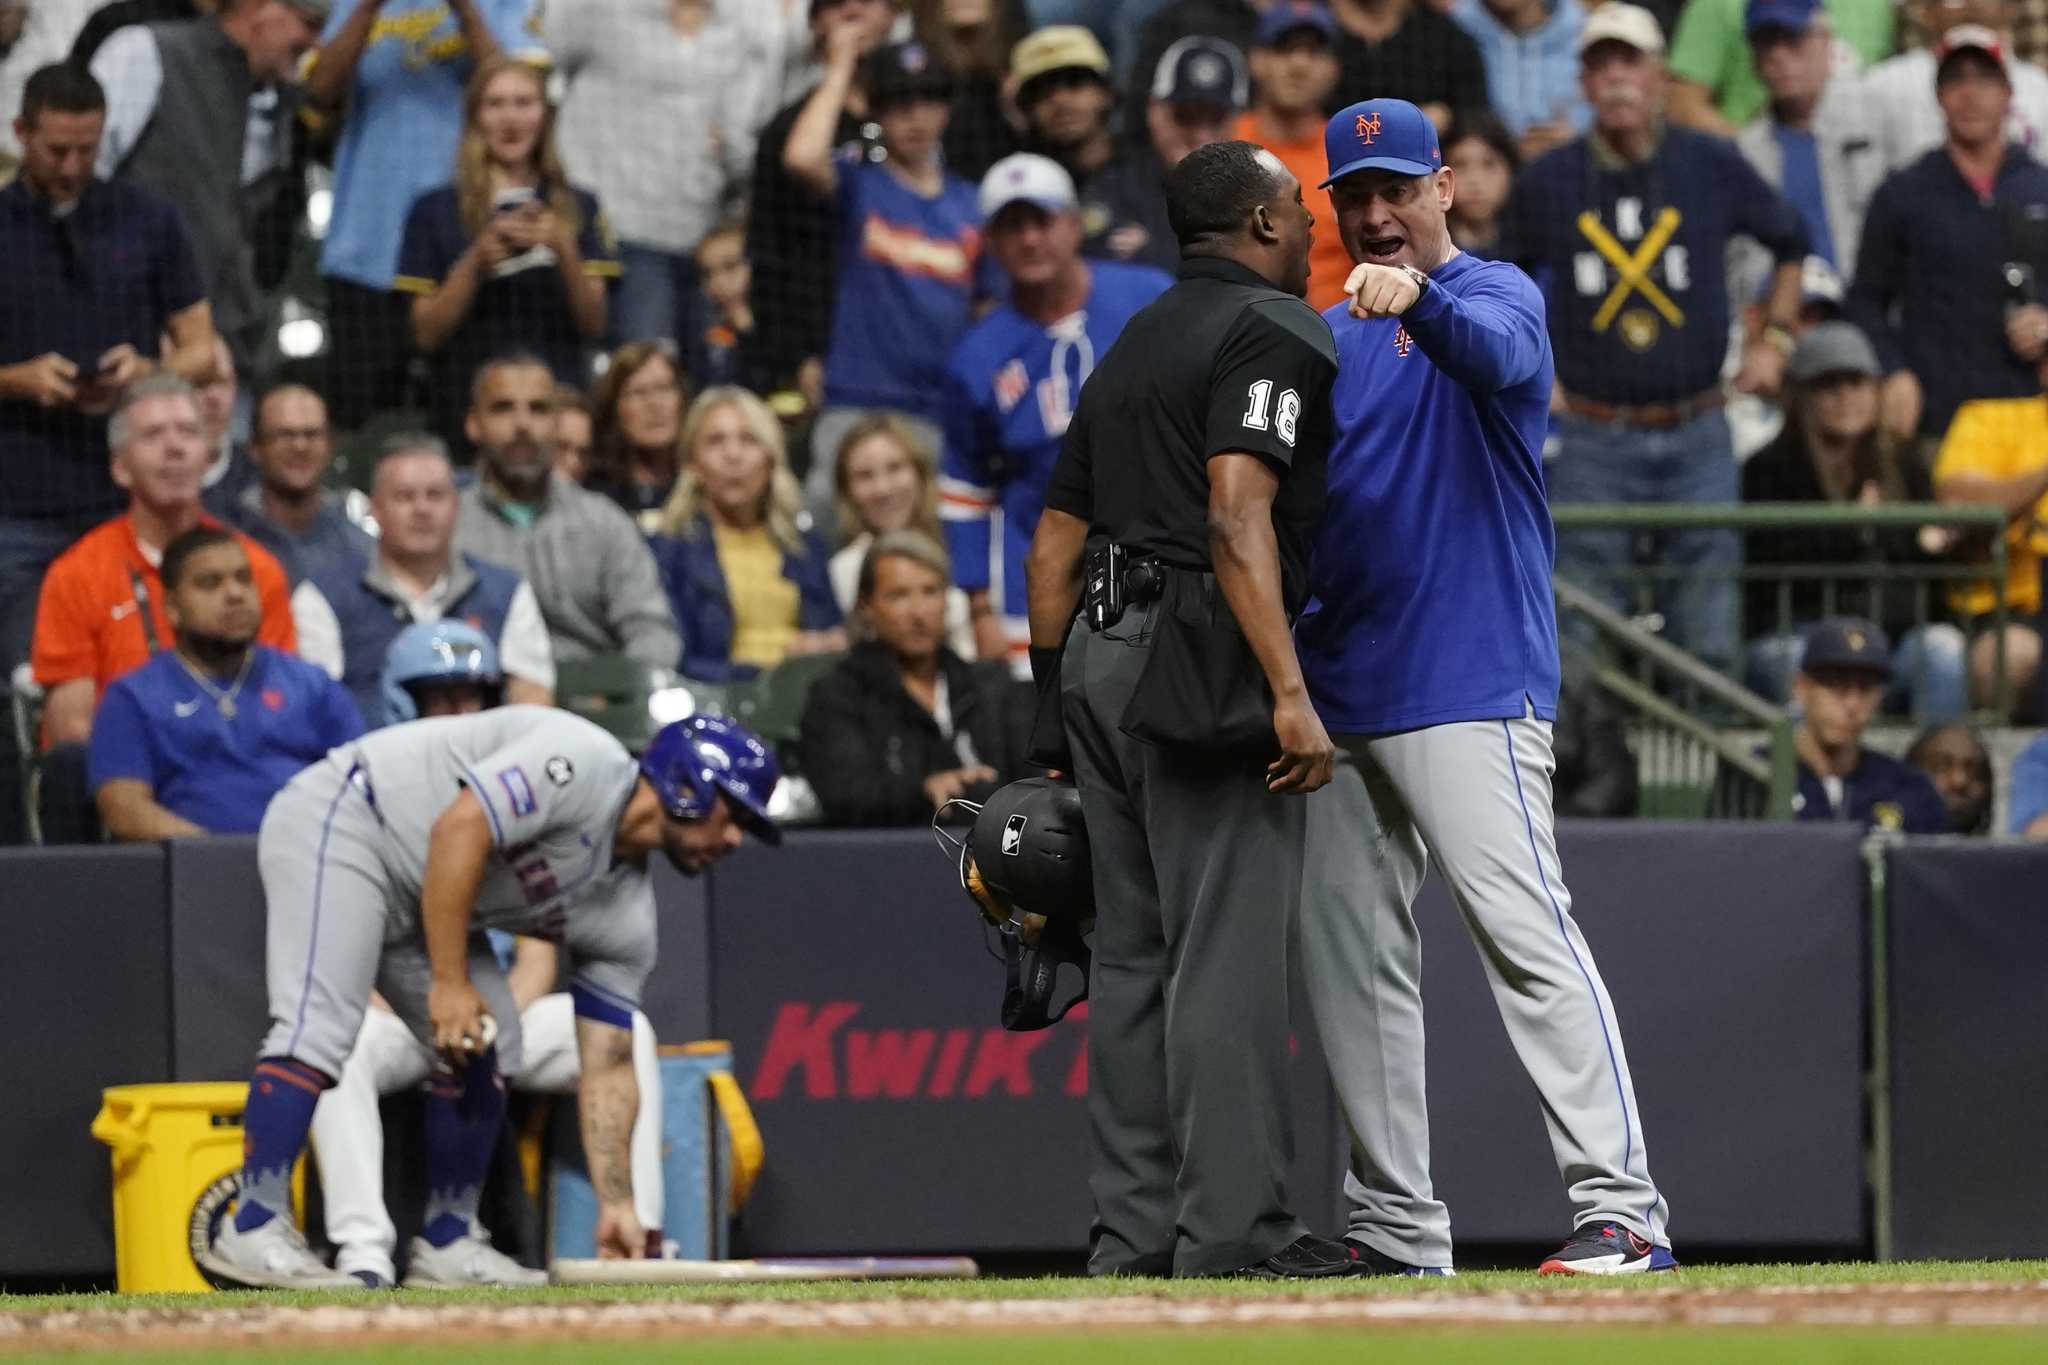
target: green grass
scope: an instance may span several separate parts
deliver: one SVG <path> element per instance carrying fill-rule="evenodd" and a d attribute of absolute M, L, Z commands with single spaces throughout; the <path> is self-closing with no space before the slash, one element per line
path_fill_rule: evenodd
<path fill-rule="evenodd" d="M 112 1294 L 0 1295 L 0 1313 L 32 1313 L 63 1309 L 187 1308 L 282 1304 L 321 1305 L 339 1302 L 447 1304 L 452 1302 L 523 1303 L 597 1302 L 672 1299 L 688 1302 L 827 1302 L 902 1299 L 979 1300 L 1033 1298 L 1094 1298 L 1138 1294 L 1188 1298 L 1374 1294 L 1550 1292 L 1571 1293 L 1626 1293 L 1686 1288 L 1745 1289 L 1773 1286 L 1875 1285 L 1900 1283 L 2048 1281 L 2048 1260 L 2025 1261 L 1774 1264 L 1688 1267 L 1678 1274 L 1614 1279 L 1542 1277 L 1523 1271 L 1472 1271 L 1451 1279 L 1375 1278 L 1311 1284 L 1252 1281 L 1137 1279 L 1110 1281 L 1073 1277 L 916 1281 L 846 1281 L 745 1285 L 452 1291 L 409 1291 L 361 1296 L 313 1292 L 241 1292 L 204 1295 L 132 1295 Z"/>
<path fill-rule="evenodd" d="M 1401 1330 L 1381 1332 L 1262 1329 L 1132 1332 L 1092 1337 L 1070 1332 L 1054 1338 L 1005 1334 L 720 1338 L 659 1342 L 500 1342 L 433 1346 L 206 1348 L 189 1352 L 153 1352 L 146 1358 L 172 1365 L 190 1365 L 202 1359 L 230 1365 L 593 1365 L 645 1365 L 652 1362 L 766 1365 L 933 1365 L 964 1360 L 986 1365 L 1245 1365 L 1258 1361 L 1305 1362 L 1341 1361 L 1348 1365 L 1585 1365 L 1589 1359 L 1640 1360 L 1665 1365 L 1761 1365 L 1765 1362 L 1795 1362 L 1799 1365 L 1920 1365 L 1965 1359 L 1973 1365 L 2036 1365 L 2048 1352 L 2048 1333 L 1988 1331 L 1970 1334 L 1966 1342 L 1942 1333 L 1863 1330 L 1825 1332 L 1730 1329 L 1705 1335 L 1608 1328 L 1598 1332 Z M 12 1361 L 102 1365 L 138 1360 L 135 1352 L 7 1357 Z"/>
<path fill-rule="evenodd" d="M 2048 1261 L 1831 1261 L 1817 1265 L 1712 1265 L 1688 1267 L 1676 1275 L 1641 1275 L 1620 1279 L 1540 1277 L 1529 1271 L 1469 1271 L 1453 1279 L 1345 1279 L 1328 1283 L 1280 1283 L 1250 1279 L 1088 1279 L 1074 1275 L 1028 1279 L 931 1279 L 904 1281 L 824 1281 L 770 1285 L 675 1285 L 573 1289 L 406 1289 L 378 1295 L 308 1291 L 301 1293 L 0 1293 L 0 1313 L 17 1314 L 81 1308 L 114 1312 L 135 1308 L 218 1308 L 288 1304 L 547 1304 L 673 1300 L 690 1304 L 732 1304 L 736 1302 L 866 1302 L 874 1300 L 1085 1300 L 1139 1293 L 1169 1297 L 1269 1297 L 1273 1295 L 1373 1293 L 1623 1293 L 1664 1289 L 1757 1289 L 1771 1285 L 1890 1285 L 1921 1283 L 2048 1281 Z"/>
<path fill-rule="evenodd" d="M 655 1340 L 427 1340 L 393 1344 L 324 1345 L 317 1337 L 253 1344 L 151 1345 L 144 1334 L 126 1348 L 15 1353 L 0 1333 L 0 1365 L 106 1365 L 144 1361 L 168 1365 L 635 1365 L 659 1360 L 760 1365 L 918 1365 L 965 1360 L 990 1365 L 1251 1365 L 1268 1360 L 1376 1365 L 1583 1365 L 1590 1352 L 1669 1365 L 1924 1365 L 1952 1361 L 1989 1365 L 2048 1360 L 2048 1331 L 2025 1329 L 1708 1328 L 1563 1325 L 1518 1327 L 1401 1325 L 1380 1327 L 1128 1328 L 1091 1332 L 1068 1327 L 1040 1335 L 1004 1331 L 884 1331 L 720 1332 Z M 910 1282 L 842 1282 L 508 1291 L 400 1291 L 392 1294 L 0 1295 L 0 1314 L 21 1319 L 64 1309 L 104 1312 L 288 1305 L 497 1305 L 668 1301 L 699 1304 L 860 1302 L 878 1300 L 1094 1299 L 1128 1294 L 1190 1299 L 1545 1294 L 1631 1296 L 1649 1293 L 1789 1287 L 1879 1287 L 1892 1284 L 2048 1282 L 2048 1261 L 1722 1266 L 1626 1280 L 1541 1279 L 1528 1272 L 1479 1271 L 1451 1280 L 1371 1279 L 1309 1285 L 1244 1281 L 1092 1280 L 1077 1277 Z"/>

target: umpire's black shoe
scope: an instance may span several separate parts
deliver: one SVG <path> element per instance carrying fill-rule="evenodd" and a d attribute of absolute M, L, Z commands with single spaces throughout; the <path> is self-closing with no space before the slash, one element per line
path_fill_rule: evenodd
<path fill-rule="evenodd" d="M 1310 1234 L 1304 1234 L 1286 1247 L 1262 1261 L 1242 1268 L 1233 1274 L 1238 1277 L 1269 1279 L 1315 1279 L 1351 1276 L 1358 1273 L 1356 1262 L 1346 1244 Z"/>
<path fill-rule="evenodd" d="M 1419 1266 L 1394 1259 L 1359 1240 L 1348 1238 L 1342 1243 L 1352 1254 L 1355 1264 L 1354 1275 L 1370 1276 L 1447 1277 L 1455 1275 L 1455 1271 L 1447 1268 Z"/>

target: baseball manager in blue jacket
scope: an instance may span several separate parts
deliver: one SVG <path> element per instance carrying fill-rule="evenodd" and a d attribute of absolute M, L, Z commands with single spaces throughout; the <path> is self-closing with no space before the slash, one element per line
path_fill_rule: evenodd
<path fill-rule="evenodd" d="M 1418 1274 L 1451 1266 L 1449 1213 L 1431 1190 L 1425 1098 L 1419 940 L 1410 908 L 1431 859 L 1441 868 L 1487 971 L 1503 1021 L 1536 1089 L 1575 1216 L 1572 1236 L 1540 1268 L 1547 1273 L 1628 1273 L 1672 1265 L 1664 1202 L 1653 1183 L 1616 1014 L 1571 908 L 1555 845 L 1550 774 L 1560 672 L 1551 584 L 1554 544 L 1540 457 L 1554 372 L 1541 293 L 1517 267 L 1458 253 L 1444 223 L 1456 189 L 1430 121 L 1414 105 L 1387 98 L 1346 107 L 1326 127 L 1329 184 L 1342 240 L 1357 265 L 1346 283 L 1351 299 L 1327 310 L 1339 357 L 1326 511 L 1312 559 L 1310 602 L 1297 627 L 1298 652 L 1311 696 L 1339 751 L 1334 780 L 1311 799 L 1301 929 L 1306 984 L 1355 1143 L 1347 1240 L 1374 1269 Z"/>

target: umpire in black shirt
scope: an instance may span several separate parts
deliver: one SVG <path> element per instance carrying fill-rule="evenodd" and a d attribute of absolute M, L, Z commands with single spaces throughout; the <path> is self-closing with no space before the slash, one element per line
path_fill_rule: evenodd
<path fill-rule="evenodd" d="M 1303 796 L 1330 780 L 1334 750 L 1306 695 L 1289 628 L 1305 592 L 1306 556 L 1324 501 L 1335 349 L 1328 327 L 1304 302 L 1312 218 L 1295 179 L 1271 152 L 1238 140 L 1199 148 L 1168 176 L 1169 217 L 1182 254 L 1177 285 L 1132 320 L 1085 385 L 1055 470 L 1027 564 L 1034 667 L 1043 689 L 1053 689 L 1089 832 L 1098 917 L 1092 943 L 1090 1114 L 1098 1145 L 1091 1273 L 1318 1277 L 1354 1272 L 1343 1245 L 1306 1234 L 1283 1189 L 1292 1154 L 1287 973 L 1306 833 Z"/>

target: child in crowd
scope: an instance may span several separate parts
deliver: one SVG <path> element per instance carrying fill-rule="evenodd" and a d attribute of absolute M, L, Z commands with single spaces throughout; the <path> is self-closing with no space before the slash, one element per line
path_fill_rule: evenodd
<path fill-rule="evenodd" d="M 947 355 L 969 325 L 976 301 L 996 293 L 993 263 L 984 251 L 976 188 L 945 170 L 940 146 L 948 124 L 952 77 L 923 45 L 912 42 L 883 47 L 861 62 L 862 29 L 850 20 L 828 31 L 825 76 L 793 124 L 783 158 L 790 174 L 836 202 L 839 227 L 839 267 L 831 334 L 825 361 L 825 407 L 813 429 L 809 496 L 815 515 L 830 516 L 833 457 L 848 430 L 870 411 L 896 411 L 923 423 L 935 446 Z M 866 116 L 881 127 L 883 159 L 834 158 L 833 137 L 840 116 L 857 87 L 867 103 Z"/>
<path fill-rule="evenodd" d="M 690 373 L 706 387 L 733 384 L 764 392 L 774 387 L 772 374 L 763 370 L 753 354 L 755 322 L 751 301 L 752 267 L 745 251 L 745 226 L 731 221 L 712 230 L 697 247 L 695 259 L 707 312 L 706 325 L 693 335 L 687 362 Z"/>
<path fill-rule="evenodd" d="M 1456 187 L 1455 201 L 1447 216 L 1452 238 L 1459 249 L 1478 257 L 1494 258 L 1500 242 L 1500 224 L 1520 160 L 1516 142 L 1503 122 L 1489 110 L 1462 111 L 1442 144 L 1446 163 L 1453 171 Z"/>

